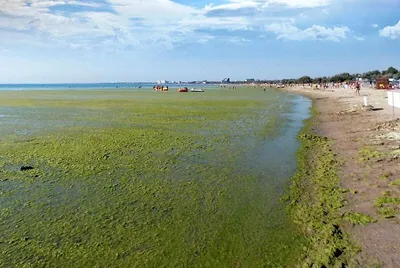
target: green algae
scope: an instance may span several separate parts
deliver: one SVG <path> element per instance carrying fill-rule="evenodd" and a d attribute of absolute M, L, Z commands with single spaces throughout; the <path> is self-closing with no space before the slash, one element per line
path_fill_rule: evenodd
<path fill-rule="evenodd" d="M 380 152 L 369 147 L 363 147 L 365 148 L 361 148 L 358 153 L 359 157 L 359 160 L 362 162 L 369 161 L 367 160 L 372 160 L 380 158 L 384 156 L 384 153 Z"/>
<path fill-rule="evenodd" d="M 400 205 L 400 198 L 391 196 L 391 192 L 389 192 L 376 199 L 375 204 L 378 214 L 385 218 L 392 218 L 394 217 L 398 214 Z"/>
<path fill-rule="evenodd" d="M 389 186 L 400 186 L 400 179 L 397 179 L 389 183 Z"/>
<path fill-rule="evenodd" d="M 13 132 L 16 122 L 5 122 L 1 131 L 7 134 L 0 143 L 1 218 L 0 225 L 0 266 L 10 267 L 105 267 L 289 267 L 297 263 L 305 239 L 285 216 L 283 206 L 278 202 L 287 173 L 265 163 L 262 158 L 247 157 L 267 139 L 270 143 L 283 129 L 285 121 L 275 119 L 290 111 L 290 105 L 282 105 L 276 100 L 283 95 L 277 92 L 261 94 L 251 88 L 229 93 L 219 91 L 198 95 L 115 92 L 75 92 L 72 99 L 68 92 L 13 93 L 0 100 L 0 106 L 14 109 L 27 118 L 18 126 L 22 129 L 31 126 L 35 118 L 28 115 L 34 112 L 42 122 L 26 135 Z M 290 152 L 279 152 L 290 171 L 290 157 Z M 18 169 L 25 164 L 34 168 L 25 172 Z"/>
<path fill-rule="evenodd" d="M 381 175 L 381 177 L 380 175 L 378 179 L 381 180 L 386 180 L 390 177 L 391 173 L 385 173 Z"/>
<path fill-rule="evenodd" d="M 368 225 L 368 224 L 377 222 L 378 221 L 374 218 L 368 215 L 363 214 L 363 213 L 356 212 L 352 212 L 350 213 L 346 213 L 345 217 L 343 218 L 345 219 L 354 225 L 364 225 L 362 226 Z"/>
<path fill-rule="evenodd" d="M 341 210 L 345 203 L 345 194 L 348 191 L 340 187 L 340 180 L 338 175 L 338 171 L 341 164 L 332 150 L 331 145 L 331 141 L 327 138 L 314 134 L 312 129 L 314 122 L 310 118 L 299 137 L 302 145 L 298 153 L 298 171 L 292 179 L 288 192 L 284 198 L 288 206 L 288 211 L 294 221 L 308 237 L 308 246 L 304 248 L 305 252 L 302 262 L 300 264 L 301 267 L 344 267 L 353 265 L 353 258 L 357 253 L 360 250 L 350 242 L 348 235 L 342 229 L 344 219 Z"/>

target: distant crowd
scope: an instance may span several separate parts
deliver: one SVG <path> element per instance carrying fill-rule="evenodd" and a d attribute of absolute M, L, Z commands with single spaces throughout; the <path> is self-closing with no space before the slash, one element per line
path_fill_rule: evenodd
<path fill-rule="evenodd" d="M 226 84 L 220 85 L 220 87 L 232 89 L 239 87 L 247 87 L 272 88 L 283 88 L 300 87 L 320 90 L 321 89 L 346 89 L 369 88 L 376 88 L 376 82 L 366 82 L 353 81 L 349 82 L 344 82 L 332 83 L 334 82 L 326 83 L 303 83 L 299 84 L 295 83 L 284 84 L 280 83 L 262 83 L 242 84 L 238 84 L 232 85 Z M 387 89 L 399 89 L 400 85 L 398 84 L 389 84 Z"/>

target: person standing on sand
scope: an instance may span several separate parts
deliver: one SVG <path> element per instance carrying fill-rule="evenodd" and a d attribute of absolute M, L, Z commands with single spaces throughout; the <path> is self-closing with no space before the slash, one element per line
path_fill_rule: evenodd
<path fill-rule="evenodd" d="M 360 95 L 360 83 L 357 81 L 355 84 L 356 94 L 359 95 Z"/>

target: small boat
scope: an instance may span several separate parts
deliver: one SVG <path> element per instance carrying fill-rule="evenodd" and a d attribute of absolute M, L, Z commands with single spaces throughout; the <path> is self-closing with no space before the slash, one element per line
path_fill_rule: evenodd
<path fill-rule="evenodd" d="M 199 89 L 193 88 L 189 91 L 194 92 L 204 92 L 204 90 L 203 89 Z"/>
<path fill-rule="evenodd" d="M 178 89 L 178 92 L 188 92 L 188 88 L 186 87 L 184 88 L 182 88 Z"/>

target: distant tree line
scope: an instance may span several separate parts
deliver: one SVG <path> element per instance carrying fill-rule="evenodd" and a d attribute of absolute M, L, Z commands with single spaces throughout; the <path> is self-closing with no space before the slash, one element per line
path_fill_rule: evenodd
<path fill-rule="evenodd" d="M 322 77 L 311 78 L 310 76 L 304 76 L 297 79 L 270 80 L 256 80 L 255 83 L 273 83 L 294 84 L 298 84 L 321 83 L 336 83 L 349 81 L 353 81 L 358 78 L 365 79 L 369 81 L 373 81 L 379 77 L 385 76 L 389 78 L 400 79 L 400 73 L 395 67 L 390 67 L 386 70 L 381 71 L 377 70 L 361 73 L 352 74 L 348 73 L 343 73 L 337 74 L 333 76 L 327 77 L 326 76 Z M 247 83 L 244 81 L 236 81 L 233 83 Z"/>

